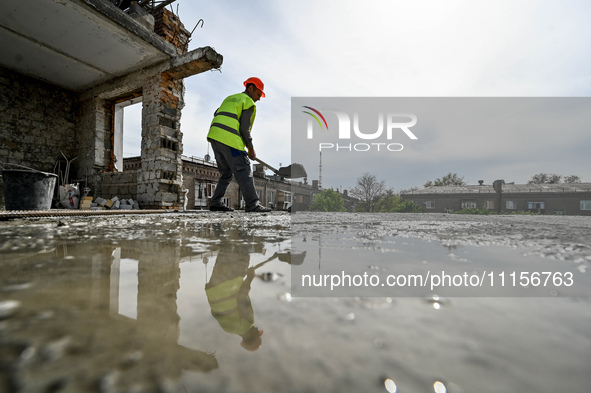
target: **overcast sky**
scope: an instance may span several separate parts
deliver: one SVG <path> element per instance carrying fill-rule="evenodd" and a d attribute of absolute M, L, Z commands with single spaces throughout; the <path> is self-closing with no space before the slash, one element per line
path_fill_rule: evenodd
<path fill-rule="evenodd" d="M 288 165 L 291 160 L 291 97 L 591 97 L 591 2 L 586 0 L 404 1 L 248 1 L 197 2 L 188 0 L 177 0 L 173 6 L 189 31 L 201 18 L 205 24 L 195 30 L 189 50 L 209 45 L 224 57 L 221 72 L 213 71 L 186 78 L 186 103 L 181 121 L 185 155 L 202 157 L 208 152 L 205 138 L 214 111 L 226 96 L 243 90 L 242 82 L 252 75 L 264 80 L 267 97 L 257 103 L 257 118 L 252 132 L 258 156 L 272 165 Z M 491 154 L 490 133 L 475 132 L 467 139 L 465 132 L 418 135 L 413 154 L 388 164 L 398 169 L 389 172 L 378 161 L 365 167 L 345 167 L 342 174 L 323 172 L 323 187 L 353 187 L 357 177 L 368 170 L 397 191 L 422 184 L 454 171 L 472 185 L 482 178 L 487 185 L 498 178 L 523 184 L 538 172 L 579 175 L 583 181 L 591 182 L 590 132 L 581 132 L 581 126 L 565 130 L 530 130 L 521 135 L 515 130 L 502 155 Z M 318 177 L 318 162 L 313 151 L 306 167 L 310 181 Z M 139 144 L 139 136 L 125 142 Z M 322 164 L 331 166 L 327 154 Z"/>

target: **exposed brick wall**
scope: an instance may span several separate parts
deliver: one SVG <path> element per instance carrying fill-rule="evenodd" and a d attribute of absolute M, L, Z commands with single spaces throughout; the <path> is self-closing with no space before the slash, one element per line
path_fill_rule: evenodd
<path fill-rule="evenodd" d="M 161 207 L 172 208 L 177 208 L 183 205 L 182 182 L 182 168 L 181 155 L 183 150 L 180 126 L 181 109 L 184 105 L 183 97 L 184 89 L 183 82 L 170 79 L 164 74 L 160 73 L 146 79 L 143 89 L 142 139 L 141 160 L 142 170 L 138 180 L 138 200 L 143 207 L 157 208 Z"/>
<path fill-rule="evenodd" d="M 162 75 L 162 79 L 160 83 L 161 91 L 161 102 L 165 105 L 171 108 L 177 109 L 181 107 L 182 102 L 183 98 L 182 97 L 184 90 L 183 80 L 176 80 L 164 73 Z"/>
<path fill-rule="evenodd" d="M 127 199 L 131 198 L 135 200 L 137 199 L 137 186 L 138 171 L 112 172 L 102 174 L 102 192 L 101 197 L 110 199 L 116 195 L 119 199 Z"/>
<path fill-rule="evenodd" d="M 77 155 L 75 117 L 75 95 L 68 91 L 22 75 L 0 67 L 0 163 L 13 163 L 48 172 L 53 172 L 57 160 L 62 157 L 60 150 L 70 159 Z M 4 207 L 3 185 L 0 179 L 0 210 Z"/>
<path fill-rule="evenodd" d="M 153 14 L 155 21 L 154 31 L 159 35 L 165 38 L 169 42 L 176 46 L 178 54 L 182 54 L 187 53 L 190 34 L 185 28 L 183 24 L 178 17 L 164 7 L 162 7 Z"/>
<path fill-rule="evenodd" d="M 0 69 L 0 155 L 2 162 L 17 163 L 48 172 L 52 171 L 57 159 L 61 157 L 60 150 L 71 158 L 76 150 L 75 137 L 74 95 L 67 91 L 1 68 Z"/>

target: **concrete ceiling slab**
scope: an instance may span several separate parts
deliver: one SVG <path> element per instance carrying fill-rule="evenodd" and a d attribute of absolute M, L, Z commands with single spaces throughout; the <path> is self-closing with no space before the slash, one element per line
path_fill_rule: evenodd
<path fill-rule="evenodd" d="M 19 72 L 74 91 L 80 91 L 109 80 L 169 59 L 175 55 L 174 48 L 154 33 L 149 31 L 107 1 L 103 0 L 2 0 L 2 11 L 0 15 L 0 65 Z"/>

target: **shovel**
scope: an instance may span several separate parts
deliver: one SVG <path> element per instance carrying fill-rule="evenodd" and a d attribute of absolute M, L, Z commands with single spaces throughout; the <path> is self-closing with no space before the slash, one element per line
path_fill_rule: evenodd
<path fill-rule="evenodd" d="M 256 161 L 268 168 L 278 175 L 282 177 L 288 178 L 292 179 L 297 178 L 307 177 L 307 173 L 305 169 L 302 164 L 294 163 L 286 167 L 280 167 L 279 170 L 276 169 L 258 158 L 255 158 Z"/>
<path fill-rule="evenodd" d="M 281 261 L 287 263 L 291 265 L 300 265 L 303 263 L 306 256 L 306 252 L 298 252 L 294 253 L 287 251 L 289 252 L 275 252 L 271 257 L 264 261 L 251 268 L 255 270 L 261 267 L 267 263 L 277 258 Z"/>

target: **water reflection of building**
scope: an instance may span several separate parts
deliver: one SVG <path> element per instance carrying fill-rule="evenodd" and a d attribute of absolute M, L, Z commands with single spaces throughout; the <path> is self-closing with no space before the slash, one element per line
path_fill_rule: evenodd
<path fill-rule="evenodd" d="M 177 295 L 179 289 L 181 249 L 178 239 L 165 242 L 144 241 L 127 244 L 123 242 L 121 247 L 111 247 L 111 253 L 104 249 L 92 255 L 91 308 L 108 311 L 108 318 L 114 321 L 113 326 L 125 325 L 124 332 L 132 328 L 142 341 L 142 352 L 150 348 L 155 350 L 154 356 L 166 358 L 168 363 L 166 369 L 169 377 L 180 377 L 182 369 L 207 372 L 218 367 L 216 356 L 201 351 L 187 348 L 178 344 L 180 334 Z M 121 288 L 122 279 L 135 278 L 135 288 Z M 122 273 L 122 263 L 134 265 L 136 271 L 132 268 Z M 122 303 L 127 303 L 127 307 L 121 308 Z M 135 296 L 135 303 L 130 297 Z"/>
<path fill-rule="evenodd" d="M 219 367 L 215 354 L 179 345 L 180 321 L 177 305 L 177 293 L 179 289 L 180 265 L 184 252 L 178 240 L 153 241 L 145 240 L 116 242 L 65 242 L 43 251 L 3 254 L 2 277 L 10 277 L 22 287 L 12 294 L 18 298 L 21 312 L 9 320 L 0 339 L 5 367 L 1 371 L 0 391 L 72 391 L 89 391 L 89 386 L 97 386 L 92 390 L 109 391 L 160 391 L 163 382 L 172 387 L 185 371 L 208 372 Z M 27 353 L 27 362 L 19 358 L 21 353 Z M 18 348 L 13 355 L 3 349 Z"/>
<path fill-rule="evenodd" d="M 180 378 L 182 370 L 187 370 L 207 372 L 218 367 L 216 356 L 198 350 L 190 349 L 178 344 L 180 333 L 177 303 L 177 292 L 179 288 L 181 249 L 179 242 L 172 240 L 168 242 L 156 242 L 146 241 L 130 243 L 122 242 L 121 246 L 102 247 L 89 255 L 91 272 L 88 286 L 82 284 L 77 292 L 70 294 L 72 298 L 82 302 L 88 299 L 88 311 L 99 310 L 99 318 L 107 318 L 110 322 L 101 326 L 109 326 L 115 336 L 133 332 L 138 345 L 137 350 L 142 352 L 143 356 L 166 362 L 165 370 L 168 377 Z M 69 246 L 67 254 L 79 256 L 84 246 Z M 135 278 L 135 283 L 128 289 L 120 286 L 126 278 L 128 282 L 130 277 Z M 132 268 L 123 272 L 122 267 L 125 263 L 133 265 L 134 261 L 136 271 Z M 85 288 L 90 289 L 88 295 L 84 294 Z M 113 352 L 118 349 L 110 348 Z M 87 246 L 84 252 L 88 253 Z"/>

